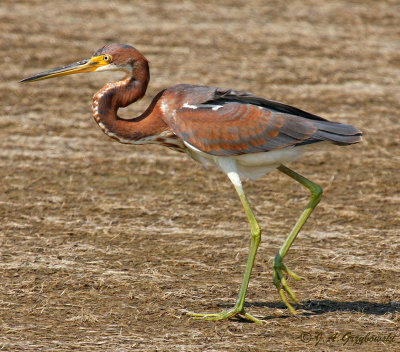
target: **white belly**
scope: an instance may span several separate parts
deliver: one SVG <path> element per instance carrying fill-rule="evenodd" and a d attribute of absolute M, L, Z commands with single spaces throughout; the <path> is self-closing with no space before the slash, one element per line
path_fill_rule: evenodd
<path fill-rule="evenodd" d="M 306 150 L 307 146 L 293 147 L 272 151 L 238 155 L 234 156 L 215 156 L 205 153 L 185 141 L 184 143 L 188 149 L 188 154 L 195 160 L 207 167 L 213 165 L 221 169 L 220 165 L 227 159 L 231 161 L 235 161 L 236 166 L 239 176 L 254 179 L 260 178 L 282 164 L 290 162 L 301 156 Z"/>

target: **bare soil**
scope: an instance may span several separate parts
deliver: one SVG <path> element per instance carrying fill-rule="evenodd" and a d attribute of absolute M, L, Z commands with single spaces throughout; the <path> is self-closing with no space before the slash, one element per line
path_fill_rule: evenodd
<path fill-rule="evenodd" d="M 0 350 L 9 351 L 385 351 L 400 351 L 400 156 L 400 4 L 396 1 L 173 1 L 2 1 L 0 5 L 0 147 Z M 158 90 L 179 83 L 203 84 L 241 90 L 282 101 L 339 122 L 354 124 L 366 134 L 363 143 L 352 147 L 323 147 L 289 166 L 324 187 L 324 197 L 290 251 L 284 263 L 307 280 L 289 282 L 303 304 L 297 317 L 291 316 L 282 303 L 272 282 L 272 260 L 309 199 L 308 191 L 275 170 L 261 180 L 244 182 L 264 233 L 249 288 L 247 310 L 266 322 L 261 326 L 240 320 L 207 322 L 190 319 L 184 310 L 217 312 L 234 303 L 242 277 L 249 244 L 249 225 L 232 186 L 221 172 L 205 169 L 183 155 L 158 146 L 123 146 L 104 136 L 91 117 L 91 95 L 114 75 L 100 74 L 71 76 L 22 86 L 17 81 L 31 74 L 89 57 L 97 49 L 109 41 L 135 45 L 151 62 L 152 78 L 146 99 L 122 111 L 122 116 L 131 117 L 141 113 Z M 387 341 L 355 340 L 367 336 L 378 337 Z"/>

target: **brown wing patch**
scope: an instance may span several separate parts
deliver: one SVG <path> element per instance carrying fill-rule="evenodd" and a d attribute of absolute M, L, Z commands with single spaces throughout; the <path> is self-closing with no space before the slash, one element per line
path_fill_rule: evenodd
<path fill-rule="evenodd" d="M 269 131 L 267 134 L 268 137 L 271 138 L 275 138 L 277 135 L 278 137 L 279 131 L 278 127 L 277 129 Z"/>
<path fill-rule="evenodd" d="M 227 103 L 217 109 L 202 106 L 187 108 L 183 107 L 172 112 L 173 118 L 166 116 L 167 123 L 174 132 L 182 139 L 204 152 L 215 155 L 236 155 L 274 150 L 294 145 L 308 139 L 316 130 L 312 122 L 304 118 L 271 111 L 255 105 L 236 103 Z"/>

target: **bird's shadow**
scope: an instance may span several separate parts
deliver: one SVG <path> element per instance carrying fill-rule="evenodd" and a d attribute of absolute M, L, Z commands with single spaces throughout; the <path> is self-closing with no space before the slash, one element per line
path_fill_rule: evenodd
<path fill-rule="evenodd" d="M 330 300 L 310 300 L 301 302 L 301 304 L 294 304 L 293 307 L 299 312 L 298 316 L 307 316 L 320 315 L 331 312 L 348 312 L 361 313 L 371 315 L 382 315 L 389 313 L 400 312 L 400 302 L 380 303 L 364 301 L 341 302 Z M 274 309 L 282 309 L 288 311 L 288 313 L 280 316 L 265 316 L 261 318 L 262 320 L 283 319 L 293 317 L 293 315 L 289 313 L 286 306 L 281 302 L 247 302 L 244 306 L 249 308 L 254 307 L 264 307 Z M 224 304 L 220 304 L 221 307 L 228 307 Z"/>

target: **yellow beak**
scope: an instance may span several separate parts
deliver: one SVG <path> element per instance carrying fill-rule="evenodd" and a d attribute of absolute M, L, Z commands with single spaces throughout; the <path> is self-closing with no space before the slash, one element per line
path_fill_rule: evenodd
<path fill-rule="evenodd" d="M 103 55 L 84 60 L 65 66 L 57 68 L 47 71 L 36 74 L 26 78 L 19 81 L 20 83 L 24 83 L 42 80 L 57 77 L 73 74 L 80 73 L 91 72 L 95 71 L 99 68 L 110 64 L 103 59 Z"/>

